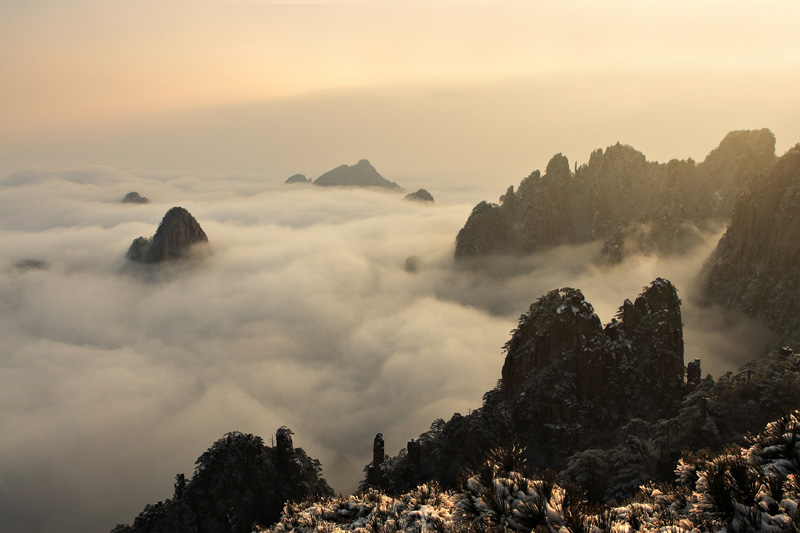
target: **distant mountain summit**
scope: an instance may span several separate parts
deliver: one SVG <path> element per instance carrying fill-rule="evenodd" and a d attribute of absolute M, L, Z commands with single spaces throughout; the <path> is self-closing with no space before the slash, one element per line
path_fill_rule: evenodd
<path fill-rule="evenodd" d="M 188 257 L 193 246 L 197 244 L 208 243 L 208 238 L 195 218 L 185 209 L 181 207 L 173 207 L 164 216 L 154 236 L 150 239 L 139 237 L 133 241 L 126 255 L 128 259 L 137 262 L 151 264 Z"/>
<path fill-rule="evenodd" d="M 537 170 L 522 181 L 516 191 L 512 185 L 497 204 L 482 202 L 476 206 L 456 238 L 455 257 L 459 259 L 497 254 L 529 254 L 558 245 L 605 241 L 603 260 L 609 263 L 617 262 L 631 252 L 680 252 L 701 240 L 698 232 L 712 223 L 721 223 L 729 217 L 735 199 L 754 176 L 770 167 L 775 159 L 775 137 L 768 129 L 730 132 L 702 163 L 674 159 L 665 164 L 647 161 L 644 155 L 630 146 L 619 144 L 592 152 L 588 163 L 571 170 L 566 156 L 557 153 L 550 161 L 544 174 Z"/>
<path fill-rule="evenodd" d="M 285 184 L 309 183 L 313 181 L 309 178 L 308 178 L 303 174 L 298 174 L 291 175 L 285 182 Z"/>
<path fill-rule="evenodd" d="M 388 180 L 381 176 L 368 160 L 362 159 L 356 164 L 351 166 L 347 165 L 342 165 L 333 169 L 318 177 L 314 182 L 315 185 L 324 186 L 374 187 L 381 187 L 394 190 L 402 191 L 402 188 L 396 183 Z"/>
<path fill-rule="evenodd" d="M 782 343 L 800 346 L 800 230 L 800 143 L 777 160 L 770 170 L 751 182 L 745 194 L 739 197 L 734 208 L 730 225 L 703 268 L 706 278 L 705 292 L 711 300 L 726 307 L 732 307 L 764 320 L 780 337 Z"/>
<path fill-rule="evenodd" d="M 405 196 L 404 199 L 424 203 L 434 203 L 434 198 L 431 193 L 424 189 L 418 189 L 418 190 Z"/>
<path fill-rule="evenodd" d="M 131 191 L 125 195 L 121 201 L 121 203 L 128 203 L 143 204 L 148 203 L 149 199 L 140 195 L 137 191 Z"/>

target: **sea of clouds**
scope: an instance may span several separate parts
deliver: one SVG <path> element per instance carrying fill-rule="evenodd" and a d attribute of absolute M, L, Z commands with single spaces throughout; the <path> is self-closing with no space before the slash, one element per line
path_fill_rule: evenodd
<path fill-rule="evenodd" d="M 476 201 L 446 181 L 435 182 L 436 205 L 404 201 L 400 195 L 377 191 L 282 185 L 281 180 L 251 174 L 77 167 L 6 172 L 0 179 L 0 505 L 4 531 L 105 531 L 122 522 L 130 523 L 145 504 L 170 497 L 175 473 L 192 474 L 194 460 L 226 431 L 243 431 L 269 438 L 283 424 L 295 432 L 294 443 L 322 462 L 325 476 L 337 491 L 352 492 L 370 458 L 373 435 L 382 431 L 392 455 L 436 420 L 479 407 L 483 393 L 495 386 L 503 361 L 502 347 L 520 315 L 545 291 L 564 286 L 580 287 L 605 323 L 627 297 L 632 299 L 656 276 L 668 277 L 678 286 L 684 305 L 686 360 L 702 357 L 704 370 L 718 376 L 757 354 L 769 340 L 758 327 L 740 320 L 723 319 L 717 310 L 695 305 L 692 293 L 697 273 L 719 237 L 717 232 L 691 254 L 675 258 L 635 257 L 612 269 L 593 264 L 600 244 L 560 248 L 522 260 L 498 260 L 474 270 L 453 264 L 454 239 Z M 211 254 L 197 263 L 149 269 L 127 263 L 124 254 L 134 237 L 152 236 L 166 210 L 177 204 L 191 211 L 208 235 Z M 129 190 L 150 198 L 144 206 L 119 203 Z M 420 268 L 412 273 L 403 268 L 408 256 L 418 256 Z"/>

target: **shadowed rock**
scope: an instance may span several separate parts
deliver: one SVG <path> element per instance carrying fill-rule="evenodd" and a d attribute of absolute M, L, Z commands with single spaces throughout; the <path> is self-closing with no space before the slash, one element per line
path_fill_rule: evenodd
<path fill-rule="evenodd" d="M 751 182 L 746 192 L 737 200 L 729 227 L 703 268 L 706 278 L 705 291 L 712 302 L 737 309 L 765 321 L 779 336 L 782 343 L 800 345 L 800 229 L 800 143 L 777 160 L 772 169 Z"/>
<path fill-rule="evenodd" d="M 135 239 L 129 248 L 126 257 L 132 261 L 151 264 L 188 257 L 194 245 L 208 242 L 208 238 L 194 217 L 185 209 L 181 207 L 173 207 L 165 215 L 152 239 L 141 237 Z"/>
<path fill-rule="evenodd" d="M 285 184 L 309 183 L 313 182 L 310 178 L 306 178 L 306 176 L 302 174 L 294 174 L 288 178 L 285 182 Z"/>
<path fill-rule="evenodd" d="M 149 202 L 148 198 L 142 196 L 137 192 L 133 191 L 126 194 L 121 201 L 121 203 L 129 203 L 144 204 Z"/>
<path fill-rule="evenodd" d="M 548 423 L 570 422 L 577 417 L 582 402 L 587 401 L 611 408 L 627 396 L 638 398 L 637 404 L 626 407 L 633 416 L 652 418 L 674 406 L 683 394 L 683 343 L 680 304 L 675 287 L 668 281 L 658 277 L 634 302 L 626 300 L 615 318 L 604 328 L 591 305 L 584 298 L 580 290 L 569 288 L 551 291 L 534 303 L 506 345 L 507 355 L 502 371 L 503 393 L 507 403 L 526 405 L 525 409 L 539 412 L 541 420 Z"/>

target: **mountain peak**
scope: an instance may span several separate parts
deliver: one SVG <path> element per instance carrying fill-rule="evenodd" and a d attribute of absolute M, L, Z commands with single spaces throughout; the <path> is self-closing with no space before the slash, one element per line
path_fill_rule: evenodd
<path fill-rule="evenodd" d="M 134 240 L 126 255 L 130 260 L 150 264 L 158 263 L 168 260 L 184 258 L 188 256 L 193 245 L 208 242 L 208 238 L 195 218 L 183 207 L 172 207 L 164 216 L 152 240 L 141 237 Z"/>
<path fill-rule="evenodd" d="M 324 186 L 376 187 L 380 187 L 397 190 L 403 190 L 398 184 L 388 180 L 381 176 L 372 164 L 366 159 L 361 159 L 354 165 L 341 165 L 325 173 L 317 178 L 314 182 L 315 185 Z"/>

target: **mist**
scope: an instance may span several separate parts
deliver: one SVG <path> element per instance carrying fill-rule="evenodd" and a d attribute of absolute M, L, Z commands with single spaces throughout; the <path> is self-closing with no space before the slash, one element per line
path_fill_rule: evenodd
<path fill-rule="evenodd" d="M 626 298 L 633 298 L 658 275 L 676 283 L 684 302 L 686 359 L 702 358 L 704 371 L 718 375 L 759 354 L 769 340 L 755 324 L 725 321 L 717 311 L 692 303 L 693 280 L 720 234 L 708 234 L 704 245 L 678 258 L 633 257 L 613 269 L 594 265 L 598 244 L 562 247 L 525 259 L 499 259 L 477 270 L 453 265 L 454 238 L 474 204 L 448 199 L 464 194 L 459 183 L 437 182 L 435 206 L 403 201 L 401 195 L 365 190 L 289 186 L 257 174 L 157 171 L 96 166 L 11 172 L 0 184 L 0 331 L 3 341 L 0 399 L 4 408 L 0 423 L 0 510 L 6 531 L 108 530 L 118 523 L 131 522 L 145 504 L 170 497 L 174 474 L 193 472 L 193 461 L 225 432 L 237 430 L 268 438 L 283 424 L 295 431 L 295 443 L 323 462 L 324 475 L 338 492 L 353 491 L 370 456 L 373 434 L 382 432 L 392 455 L 437 419 L 480 407 L 482 395 L 499 380 L 504 344 L 519 315 L 547 290 L 567 286 L 580 287 L 606 323 Z M 165 212 L 177 204 L 193 213 L 209 237 L 212 254 L 199 262 L 146 271 L 125 263 L 124 254 L 134 237 L 152 235 Z M 146 205 L 120 204 L 121 197 L 132 189 L 152 200 Z M 403 269 L 409 255 L 420 257 L 420 269 L 413 274 Z M 42 261 L 34 266 L 19 266 L 26 260 Z"/>

